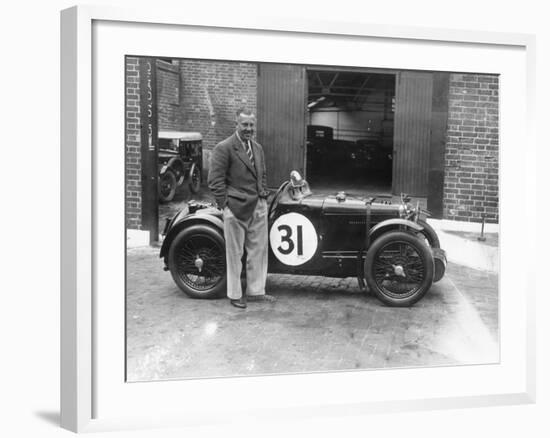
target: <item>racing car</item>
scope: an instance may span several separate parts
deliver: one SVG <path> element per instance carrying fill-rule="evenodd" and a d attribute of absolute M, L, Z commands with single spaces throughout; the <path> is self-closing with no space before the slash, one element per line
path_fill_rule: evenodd
<path fill-rule="evenodd" d="M 268 226 L 269 240 L 268 273 L 338 277 L 356 277 L 360 288 L 371 292 L 385 304 L 391 306 L 411 306 L 423 297 L 434 283 L 444 276 L 447 260 L 435 231 L 426 221 L 429 212 L 411 204 L 409 197 L 403 194 L 397 204 L 387 197 L 359 197 L 340 192 L 328 196 L 312 194 L 308 184 L 297 171 L 292 171 L 289 180 L 284 182 L 270 199 L 268 210 Z M 222 211 L 213 204 L 205 201 L 192 201 L 166 222 L 160 255 L 177 286 L 187 295 L 194 298 L 213 298 L 224 294 L 226 289 L 226 266 Z"/>

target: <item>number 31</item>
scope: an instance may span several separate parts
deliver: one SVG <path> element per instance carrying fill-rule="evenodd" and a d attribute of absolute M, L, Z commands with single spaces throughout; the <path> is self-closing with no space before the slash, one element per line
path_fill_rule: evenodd
<path fill-rule="evenodd" d="M 296 230 L 296 243 L 294 242 L 293 237 L 293 232 L 292 228 L 288 225 L 281 225 L 277 228 L 280 232 L 284 232 L 285 234 L 281 234 L 281 243 L 286 243 L 288 247 L 284 248 L 281 244 L 277 249 L 281 254 L 287 255 L 293 252 L 297 245 L 297 255 L 303 255 L 303 236 L 302 225 L 297 225 Z"/>

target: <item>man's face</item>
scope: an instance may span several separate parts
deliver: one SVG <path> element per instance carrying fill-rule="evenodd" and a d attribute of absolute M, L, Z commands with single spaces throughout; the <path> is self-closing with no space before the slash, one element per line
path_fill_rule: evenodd
<path fill-rule="evenodd" d="M 255 115 L 250 115 L 240 114 L 237 118 L 237 131 L 241 139 L 246 140 L 250 140 L 254 134 L 255 124 Z"/>

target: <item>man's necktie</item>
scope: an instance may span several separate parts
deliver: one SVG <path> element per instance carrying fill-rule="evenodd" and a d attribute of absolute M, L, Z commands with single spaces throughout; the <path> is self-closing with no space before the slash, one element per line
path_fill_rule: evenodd
<path fill-rule="evenodd" d="M 254 165 L 254 160 L 253 153 L 251 147 L 250 141 L 247 141 L 247 154 L 249 158 L 252 165 L 253 167 Z"/>

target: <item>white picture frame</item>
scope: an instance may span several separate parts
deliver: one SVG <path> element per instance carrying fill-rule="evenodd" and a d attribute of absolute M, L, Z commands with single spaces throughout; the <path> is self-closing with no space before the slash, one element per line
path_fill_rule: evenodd
<path fill-rule="evenodd" d="M 467 71 L 479 61 L 480 71 L 502 74 L 501 176 L 507 174 L 512 159 L 505 148 L 521 139 L 527 154 L 536 152 L 533 130 L 534 110 L 534 37 L 530 35 L 368 25 L 361 23 L 324 22 L 265 17 L 232 18 L 230 22 L 219 16 L 196 16 L 183 11 L 131 10 L 104 7 L 80 6 L 62 11 L 61 53 L 62 97 L 61 228 L 62 232 L 61 311 L 61 426 L 77 432 L 197 424 L 222 423 L 236 416 L 266 418 L 276 414 L 295 418 L 315 416 L 530 403 L 535 401 L 535 276 L 528 264 L 520 262 L 515 268 L 531 274 L 523 277 L 530 279 L 519 287 L 519 297 L 512 307 L 509 299 L 501 300 L 501 324 L 502 362 L 494 366 L 450 367 L 383 371 L 376 379 L 392 378 L 396 386 L 383 397 L 384 388 L 375 388 L 372 377 L 381 372 L 342 373 L 168 382 L 152 384 L 125 384 L 120 378 L 122 311 L 120 307 L 121 282 L 108 282 L 102 255 L 106 251 L 118 255 L 117 233 L 124 232 L 123 225 L 111 235 L 103 229 L 105 211 L 123 208 L 119 192 L 108 188 L 120 184 L 123 147 L 108 162 L 97 144 L 110 128 L 103 129 L 102 88 L 114 97 L 110 105 L 117 115 L 110 121 L 116 125 L 124 111 L 116 86 L 124 81 L 122 68 L 116 77 L 111 74 L 122 54 L 181 57 L 215 57 L 216 49 L 206 44 L 183 53 L 167 39 L 181 31 L 190 38 L 214 40 L 221 35 L 242 38 L 291 40 L 321 46 L 334 40 L 334 44 L 372 44 L 379 58 L 372 66 L 392 66 L 391 56 L 384 57 L 383 52 L 425 51 L 438 60 L 426 67 L 427 59 L 402 58 L 399 63 L 400 68 L 427 68 L 445 64 L 442 69 Z M 528 251 L 535 247 L 533 234 L 522 240 L 511 235 L 513 206 L 511 200 L 521 197 L 526 205 L 535 205 L 535 176 L 526 165 L 526 158 L 515 157 L 522 182 L 513 186 L 505 181 L 501 184 L 501 287 L 505 289 L 508 283 L 509 253 L 516 250 Z M 189 393 L 220 394 L 218 402 L 211 406 L 197 398 L 193 410 L 180 406 L 169 409 L 161 403 L 146 404 L 145 400 L 169 399 L 182 388 Z M 240 391 L 244 400 L 266 393 L 260 408 L 245 404 L 234 410 L 223 410 L 223 403 L 233 391 Z M 452 388 L 435 384 L 430 390 L 422 387 L 423 381 L 445 382 L 451 378 L 479 382 L 478 389 L 460 384 Z M 275 49 L 252 52 L 248 60 L 279 61 L 281 56 Z M 535 223 L 536 211 L 532 206 L 515 213 L 514 222 Z M 283 391 L 292 387 L 312 392 L 290 403 Z M 448 50 L 458 50 L 465 58 L 441 60 Z M 298 51 L 283 55 L 290 63 L 307 55 Z M 372 394 L 353 393 L 350 388 L 368 384 Z M 322 63 L 323 50 L 308 55 L 317 63 Z M 117 257 L 108 261 L 116 271 L 124 264 Z M 476 50 L 481 54 L 493 53 L 493 59 L 474 59 Z M 413 389 L 407 386 L 412 376 L 418 383 Z M 115 136 L 114 144 L 124 145 L 124 138 Z M 105 308 L 110 296 L 116 297 L 113 306 Z M 517 124 L 512 126 L 506 122 L 518 117 Z M 319 393 L 314 391 L 320 384 L 325 389 Z M 237 59 L 229 51 L 226 59 Z M 113 342 L 104 334 L 113 333 Z M 108 55 L 105 40 L 111 44 Z M 346 66 L 340 58 L 334 63 Z M 139 41 L 145 32 L 148 40 Z M 511 322 L 514 310 L 518 316 Z"/>

